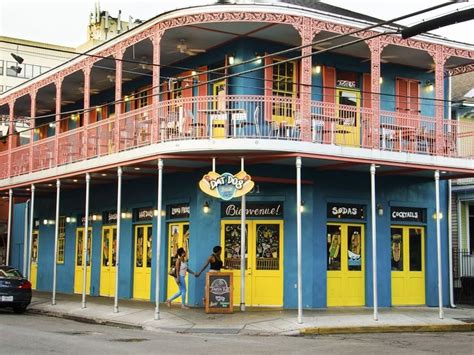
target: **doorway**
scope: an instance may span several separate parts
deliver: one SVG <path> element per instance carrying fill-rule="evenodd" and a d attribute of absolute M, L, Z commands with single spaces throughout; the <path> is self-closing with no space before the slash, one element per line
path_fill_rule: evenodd
<path fill-rule="evenodd" d="M 108 226 L 102 228 L 102 245 L 101 262 L 100 285 L 100 296 L 106 296 L 111 297 L 115 296 L 116 265 L 117 230 L 115 226 Z"/>
<path fill-rule="evenodd" d="M 349 89 L 337 89 L 336 93 L 337 95 L 337 115 L 338 119 L 334 130 L 335 138 L 335 143 L 339 145 L 360 146 L 360 91 Z"/>
<path fill-rule="evenodd" d="M 75 272 L 74 293 L 83 293 L 83 280 L 84 262 L 83 258 L 84 238 L 84 228 L 82 227 L 76 229 L 76 244 L 75 267 Z M 90 294 L 91 267 L 92 237 L 92 228 L 89 228 L 88 233 L 87 243 L 86 272 L 86 293 Z"/>
<path fill-rule="evenodd" d="M 335 306 L 360 306 L 365 305 L 365 288 L 364 277 L 365 269 L 364 232 L 364 225 L 337 223 L 329 223 L 327 226 L 327 303 L 328 307 Z"/>
<path fill-rule="evenodd" d="M 245 303 L 249 306 L 283 306 L 283 245 L 284 241 L 283 230 L 283 220 L 256 220 L 254 221 L 246 221 L 246 252 L 245 263 L 246 267 L 245 276 Z M 221 221 L 221 243 L 224 253 L 224 264 L 234 275 L 234 291 L 233 296 L 236 303 L 240 303 L 240 285 L 241 279 L 240 270 L 241 226 L 240 221 Z"/>
<path fill-rule="evenodd" d="M 36 289 L 37 287 L 37 273 L 38 263 L 39 241 L 38 236 L 39 238 L 39 234 L 38 230 L 34 230 L 32 234 L 32 243 L 31 258 L 31 262 L 30 273 L 31 271 L 30 279 L 32 287 L 32 289 Z"/>
<path fill-rule="evenodd" d="M 152 224 L 147 224 L 145 225 L 139 225 L 135 226 L 134 233 L 135 248 L 134 257 L 134 275 L 133 294 L 133 298 L 150 300 L 151 294 L 151 278 L 152 256 Z"/>
<path fill-rule="evenodd" d="M 170 223 L 168 230 L 168 271 L 171 266 L 175 264 L 177 251 L 180 247 L 184 248 L 188 256 L 190 255 L 189 244 L 189 222 L 183 222 L 181 223 Z M 167 286 L 167 300 L 178 291 L 178 287 L 173 277 L 168 277 Z M 185 278 L 186 280 L 186 287 L 188 287 L 188 273 Z M 174 303 L 180 302 L 180 298 L 173 300 Z M 189 292 L 186 293 L 186 298 L 188 298 Z M 189 300 L 185 300 L 186 303 Z"/>
<path fill-rule="evenodd" d="M 425 305 L 425 261 L 424 228 L 412 226 L 391 226 L 391 253 L 392 305 Z"/>

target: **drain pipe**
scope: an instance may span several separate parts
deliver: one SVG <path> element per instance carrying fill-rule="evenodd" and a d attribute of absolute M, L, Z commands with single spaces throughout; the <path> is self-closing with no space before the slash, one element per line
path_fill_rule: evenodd
<path fill-rule="evenodd" d="M 448 181 L 448 237 L 448 241 L 449 255 L 448 253 L 449 261 L 449 279 L 450 301 L 450 308 L 456 308 L 456 305 L 454 303 L 454 299 L 453 268 L 453 261 L 452 238 L 452 182 L 450 178 Z"/>

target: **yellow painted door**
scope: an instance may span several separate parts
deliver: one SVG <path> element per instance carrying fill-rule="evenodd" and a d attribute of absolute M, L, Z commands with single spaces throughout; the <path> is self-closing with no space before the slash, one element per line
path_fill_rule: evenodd
<path fill-rule="evenodd" d="M 249 306 L 283 306 L 283 221 L 246 221 L 246 240 L 245 303 Z M 240 304 L 240 285 L 241 281 L 240 266 L 241 229 L 240 221 L 222 221 L 221 230 L 221 236 L 224 253 L 224 264 L 234 275 L 234 288 L 233 295 L 235 304 Z"/>
<path fill-rule="evenodd" d="M 102 232 L 102 244 L 101 263 L 100 286 L 100 296 L 106 296 L 113 297 L 115 294 L 116 263 L 116 250 L 117 234 L 117 230 L 115 226 L 109 226 L 107 227 L 103 227 Z"/>
<path fill-rule="evenodd" d="M 175 265 L 177 252 L 178 248 L 183 247 L 189 257 L 190 253 L 189 248 L 189 223 L 169 223 L 168 246 L 168 271 L 171 265 Z M 167 291 L 167 300 L 178 291 L 178 287 L 173 277 L 169 276 L 168 278 Z M 181 298 L 178 298 L 173 301 L 175 303 L 181 302 Z M 186 275 L 186 287 L 188 287 L 188 275 Z M 187 291 L 186 298 L 188 298 L 189 293 Z M 185 299 L 186 303 L 189 300 Z"/>
<path fill-rule="evenodd" d="M 424 267 L 425 263 L 424 240 L 424 229 L 421 227 L 391 226 L 391 249 L 392 305 L 425 305 L 425 274 Z"/>
<path fill-rule="evenodd" d="M 342 224 L 335 224 L 331 223 L 327 225 L 327 306 L 360 306 L 365 305 L 365 293 L 364 270 L 365 266 L 364 235 L 364 225 Z"/>
<path fill-rule="evenodd" d="M 83 254 L 84 239 L 83 241 L 84 233 L 84 228 L 77 228 L 76 233 L 76 244 L 75 267 L 75 272 L 74 293 L 83 293 L 83 273 L 84 269 Z M 89 228 L 88 235 L 86 263 L 86 293 L 90 295 L 91 262 L 92 232 L 92 228 Z"/>
<path fill-rule="evenodd" d="M 332 135 L 333 133 L 332 141 L 335 136 L 335 143 L 339 145 L 358 146 L 360 145 L 360 92 L 356 90 L 344 89 L 337 89 L 337 104 L 338 108 L 337 111 L 338 119 L 334 125 Z"/>
<path fill-rule="evenodd" d="M 39 234 L 37 230 L 33 231 L 32 238 L 31 262 L 31 266 L 30 271 L 31 272 L 30 279 L 32 287 L 32 289 L 36 289 L 37 287 L 37 268 L 38 262 L 39 242 L 39 238 L 38 240 Z"/>
<path fill-rule="evenodd" d="M 139 225 L 135 227 L 135 235 L 134 272 L 133 298 L 150 300 L 151 294 L 151 278 L 152 256 L 152 225 Z"/>

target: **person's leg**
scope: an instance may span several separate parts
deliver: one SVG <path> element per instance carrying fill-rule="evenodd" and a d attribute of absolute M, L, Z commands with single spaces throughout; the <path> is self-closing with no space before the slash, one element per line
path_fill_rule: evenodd
<path fill-rule="evenodd" d="M 182 301 L 182 307 L 185 307 L 186 293 L 186 283 L 185 278 L 184 276 L 180 276 L 180 290 Z"/>
<path fill-rule="evenodd" d="M 182 292 L 181 286 L 182 282 L 181 279 L 181 275 L 180 278 L 180 285 L 177 286 L 179 287 L 177 292 L 166 301 L 169 306 L 171 302 L 180 296 L 181 296 Z"/>

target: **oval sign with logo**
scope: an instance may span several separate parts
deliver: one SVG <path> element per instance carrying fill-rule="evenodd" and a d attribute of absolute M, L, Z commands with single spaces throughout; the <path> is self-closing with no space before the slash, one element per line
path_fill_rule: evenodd
<path fill-rule="evenodd" d="M 251 180 L 251 176 L 244 171 L 241 171 L 234 175 L 230 173 L 219 174 L 212 171 L 203 176 L 199 184 L 200 189 L 205 193 L 213 197 L 220 198 L 227 201 L 233 198 L 243 196 L 252 190 L 254 186 L 254 182 Z"/>

